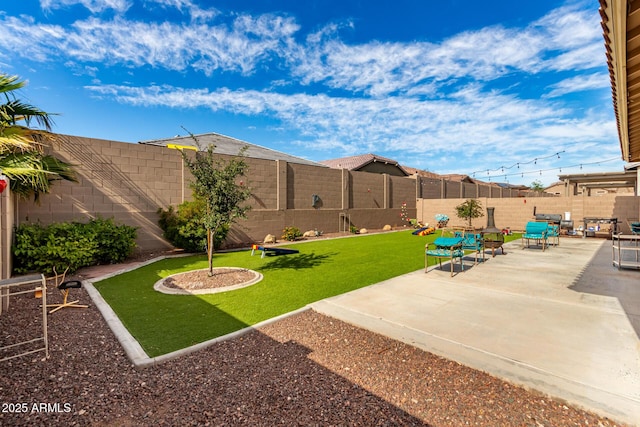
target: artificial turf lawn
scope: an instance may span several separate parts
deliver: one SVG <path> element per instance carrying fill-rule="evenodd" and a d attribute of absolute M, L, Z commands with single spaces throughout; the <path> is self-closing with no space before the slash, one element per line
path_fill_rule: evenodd
<path fill-rule="evenodd" d="M 259 271 L 265 277 L 259 283 L 239 290 L 206 295 L 167 295 L 154 290 L 153 285 L 162 278 L 184 271 L 207 268 L 206 256 L 202 255 L 164 259 L 134 270 L 95 283 L 96 288 L 150 357 L 161 355 L 230 333 L 273 317 L 301 308 L 310 303 L 389 279 L 424 267 L 424 246 L 438 236 L 413 236 L 410 231 L 396 232 L 327 240 L 320 240 L 296 244 L 299 254 L 261 258 L 258 254 L 251 256 L 249 251 L 219 253 L 214 255 L 214 267 L 233 266 Z"/>

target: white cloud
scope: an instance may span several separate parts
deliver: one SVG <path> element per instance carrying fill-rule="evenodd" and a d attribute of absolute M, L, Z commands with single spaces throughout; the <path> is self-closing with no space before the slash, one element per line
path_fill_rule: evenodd
<path fill-rule="evenodd" d="M 477 85 L 464 88 L 449 98 L 431 101 L 425 101 L 407 97 L 389 97 L 382 99 L 335 98 L 324 95 L 284 94 L 248 90 L 238 91 L 223 89 L 212 91 L 205 89 L 194 90 L 167 86 L 137 87 L 107 85 L 86 87 L 97 95 L 112 98 L 124 103 L 141 106 L 167 106 L 180 109 L 203 108 L 249 116 L 272 117 L 283 123 L 286 128 L 296 130 L 311 150 L 332 150 L 339 147 L 348 153 L 359 153 L 378 150 L 399 150 L 408 155 L 434 156 L 451 151 L 455 147 L 460 151 L 460 159 L 486 155 L 489 146 L 489 155 L 503 159 L 519 157 L 533 148 L 555 152 L 564 145 L 597 138 L 614 137 L 615 131 L 608 118 L 593 116 L 583 119 L 569 118 L 571 112 L 547 101 L 526 101 L 496 93 L 482 92 Z"/>
<path fill-rule="evenodd" d="M 300 35 L 301 28 L 292 16 L 277 14 L 251 15 L 245 14 L 223 15 L 218 10 L 202 10 L 191 0 L 146 0 L 144 6 L 177 9 L 192 18 L 183 22 L 146 22 L 131 19 L 124 13 L 108 20 L 97 17 L 78 21 L 67 27 L 40 24 L 31 18 L 0 16 L 0 53 L 27 58 L 37 62 L 62 61 L 101 80 L 99 65 L 164 69 L 182 72 L 192 70 L 208 75 L 218 71 L 246 76 L 277 67 L 274 79 L 253 90 L 203 88 L 195 90 L 166 85 L 139 87 L 95 84 L 86 88 L 95 95 L 125 104 L 183 109 L 204 108 L 247 116 L 259 116 L 295 133 L 296 142 L 308 152 L 339 151 L 345 155 L 377 151 L 398 153 L 398 161 L 417 166 L 437 156 L 443 169 L 468 170 L 466 164 L 516 163 L 535 151 L 552 153 L 567 147 L 617 140 L 615 126 L 608 110 L 577 118 L 560 97 L 569 93 L 606 87 L 608 83 L 598 13 L 578 10 L 576 6 L 557 9 L 533 24 L 520 28 L 493 26 L 457 34 L 438 42 L 369 42 L 349 45 L 339 34 L 344 27 L 357 31 L 353 23 L 331 24 L 314 33 Z M 584 70 L 584 76 L 565 79 L 547 86 L 548 95 L 543 98 L 533 90 L 529 100 L 507 94 L 529 82 L 545 82 L 577 70 Z M 91 10 L 126 11 L 128 1 L 42 0 L 50 9 L 79 3 Z M 250 87 L 254 80 L 237 79 L 237 87 Z M 323 87 L 343 96 L 322 94 Z"/>
<path fill-rule="evenodd" d="M 384 43 L 375 41 L 356 45 L 348 45 L 340 39 L 337 27 L 333 24 L 308 37 L 306 46 L 300 52 L 292 71 L 303 83 L 322 82 L 332 87 L 378 96 L 414 90 L 416 86 L 435 83 L 445 84 L 462 79 L 484 82 L 492 81 L 508 74 L 520 72 L 530 74 L 548 71 L 586 69 L 602 66 L 604 57 L 597 13 L 589 13 L 571 8 L 561 8 L 551 12 L 542 19 L 526 28 L 507 28 L 496 26 L 460 33 L 438 43 L 417 42 L 409 43 Z"/>
<path fill-rule="evenodd" d="M 40 0 L 41 9 L 47 10 L 60 9 L 78 4 L 83 6 L 93 13 L 99 13 L 111 9 L 117 12 L 125 12 L 131 5 L 131 0 Z"/>
<path fill-rule="evenodd" d="M 545 96 L 550 98 L 562 96 L 566 94 L 589 90 L 610 88 L 610 82 L 608 74 L 604 73 L 596 73 L 594 74 L 580 75 L 563 80 L 549 87 L 552 90 Z"/>
<path fill-rule="evenodd" d="M 66 57 L 70 60 L 141 67 L 146 65 L 180 71 L 194 69 L 209 75 L 218 70 L 250 74 L 260 67 L 280 67 L 294 78 L 294 83 L 305 85 L 320 83 L 329 87 L 377 97 L 405 93 L 433 93 L 434 88 L 446 89 L 453 84 L 465 84 L 471 81 L 489 82 L 514 73 L 534 74 L 542 72 L 595 68 L 603 65 L 603 44 L 598 32 L 597 13 L 589 13 L 568 7 L 555 10 L 526 28 L 507 28 L 495 26 L 457 34 L 439 43 L 417 42 L 408 43 L 372 42 L 350 45 L 340 39 L 339 30 L 344 27 L 353 27 L 353 23 L 331 24 L 308 36 L 303 44 L 294 42 L 294 36 L 300 29 L 294 18 L 275 14 L 222 16 L 215 10 L 203 11 L 191 0 L 146 0 L 148 4 L 188 11 L 192 18 L 191 23 L 148 22 L 127 20 L 123 15 L 110 20 L 94 18 L 76 22 L 68 28 L 43 25 L 26 18 L 8 17 L 0 21 L 0 35 L 15 32 L 20 36 L 0 41 L 0 48 L 41 61 L 51 58 Z M 43 6 L 53 7 L 80 2 L 93 10 L 109 7 L 121 10 L 129 6 L 124 0 L 43 0 Z M 220 24 L 213 25 L 214 16 L 220 20 Z"/>
<path fill-rule="evenodd" d="M 209 75 L 217 69 L 247 73 L 252 72 L 258 63 L 281 50 L 298 27 L 291 19 L 273 15 L 262 15 L 255 17 L 239 14 L 230 25 L 151 23 L 127 20 L 121 17 L 106 21 L 96 18 L 76 22 L 69 28 L 38 24 L 30 18 L 8 17 L 0 21 L 0 49 L 22 55 L 31 59 L 44 62 L 56 58 L 65 57 L 71 60 L 140 67 L 147 65 L 181 71 L 192 68 Z"/>
<path fill-rule="evenodd" d="M 212 19 L 220 13 L 219 11 L 213 8 L 209 9 L 203 9 L 201 8 L 191 0 L 144 0 L 150 4 L 157 4 L 163 7 L 170 8 L 174 8 L 182 12 L 187 12 L 193 21 L 207 21 Z"/>

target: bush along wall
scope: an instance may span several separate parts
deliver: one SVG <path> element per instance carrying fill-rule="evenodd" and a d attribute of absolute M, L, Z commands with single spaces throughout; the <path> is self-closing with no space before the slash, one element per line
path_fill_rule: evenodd
<path fill-rule="evenodd" d="M 20 274 L 32 272 L 39 272 L 49 276 L 55 268 L 59 273 L 68 268 L 68 274 L 82 267 L 100 264 L 120 263 L 133 254 L 137 232 L 136 227 L 116 224 L 112 219 L 106 219 L 96 218 L 87 223 L 72 222 L 58 223 L 45 226 L 38 224 L 24 224 L 15 229 L 15 242 L 12 248 L 14 259 L 14 272 Z"/>
<path fill-rule="evenodd" d="M 207 242 L 206 235 L 206 229 L 203 223 L 202 218 L 206 207 L 202 201 L 196 200 L 183 202 L 175 210 L 172 205 L 165 209 L 159 208 L 157 212 L 159 216 L 158 224 L 163 231 L 163 235 L 174 247 L 182 249 L 187 252 L 197 253 L 206 251 Z M 216 234 L 214 241 L 214 249 L 220 249 L 224 243 L 230 226 L 226 225 Z"/>

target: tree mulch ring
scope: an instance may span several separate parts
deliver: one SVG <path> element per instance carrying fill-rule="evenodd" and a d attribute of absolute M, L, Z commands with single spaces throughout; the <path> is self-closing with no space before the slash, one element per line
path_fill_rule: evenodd
<path fill-rule="evenodd" d="M 169 276 L 156 282 L 153 288 L 161 293 L 190 295 L 195 294 L 206 294 L 222 292 L 238 289 L 252 285 L 262 280 L 263 275 L 255 271 L 243 268 L 233 267 L 219 267 L 213 269 L 213 275 L 209 275 L 209 269 L 194 270 Z"/>

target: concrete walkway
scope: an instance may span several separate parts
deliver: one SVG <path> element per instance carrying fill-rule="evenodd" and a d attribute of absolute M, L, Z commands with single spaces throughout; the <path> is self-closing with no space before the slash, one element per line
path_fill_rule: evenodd
<path fill-rule="evenodd" d="M 610 418 L 640 426 L 640 342 L 634 326 L 640 317 L 640 271 L 620 271 L 611 265 L 611 242 L 598 239 L 564 238 L 558 247 L 552 247 L 543 252 L 539 249 L 521 249 L 519 242 L 507 245 L 506 253 L 474 266 L 471 258 L 465 259 L 465 270 L 450 278 L 449 265 L 411 273 L 362 289 L 312 304 L 317 311 L 405 342 L 479 370 L 567 401 Z"/>

